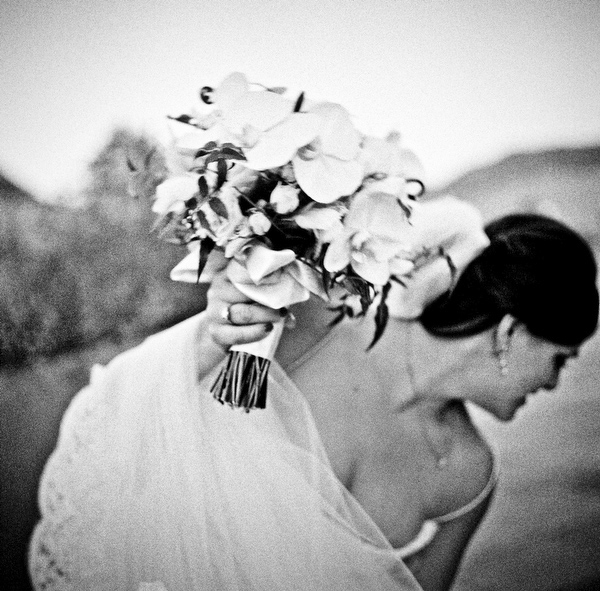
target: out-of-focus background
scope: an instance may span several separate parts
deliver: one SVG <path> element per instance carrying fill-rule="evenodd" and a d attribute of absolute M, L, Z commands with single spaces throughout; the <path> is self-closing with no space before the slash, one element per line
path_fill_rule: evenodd
<path fill-rule="evenodd" d="M 71 397 L 86 383 L 92 363 L 103 363 L 152 333 L 200 310 L 204 302 L 201 288 L 169 282 L 168 271 L 185 253 L 151 235 L 150 203 L 128 198 L 126 157 L 139 162 L 153 145 L 170 138 L 165 114 L 181 114 L 194 105 L 199 86 L 217 84 L 229 72 L 239 70 L 268 85 L 292 85 L 312 97 L 339 101 L 351 110 L 360 129 L 373 134 L 397 129 L 425 163 L 429 195 L 449 191 L 480 206 L 487 220 L 512 210 L 537 211 L 561 218 L 580 231 L 600 251 L 600 5 L 594 0 L 370 0 L 367 4 L 340 0 L 199 2 L 192 0 L 153 1 L 4 0 L 0 8 L 0 469 L 0 589 L 29 590 L 25 565 L 26 544 L 37 516 L 36 487 L 44 463 L 55 443 L 60 418 Z M 472 543 L 456 584 L 457 591 L 600 589 L 600 341 L 595 336 L 568 370 L 558 391 L 535 397 L 511 424 L 500 424 L 478 411 L 475 418 L 501 451 L 502 477 L 491 513 Z"/>

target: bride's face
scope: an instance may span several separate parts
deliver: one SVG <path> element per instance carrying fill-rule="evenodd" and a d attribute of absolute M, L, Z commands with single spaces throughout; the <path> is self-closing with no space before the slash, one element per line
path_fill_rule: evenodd
<path fill-rule="evenodd" d="M 506 355 L 506 369 L 503 375 L 498 375 L 494 378 L 485 401 L 481 405 L 501 420 L 509 420 L 513 418 L 518 410 L 526 404 L 528 397 L 543 391 L 547 392 L 555 389 L 559 382 L 561 372 L 568 360 L 577 356 L 579 348 L 559 345 L 533 335 L 522 326 L 513 335 L 510 347 Z"/>

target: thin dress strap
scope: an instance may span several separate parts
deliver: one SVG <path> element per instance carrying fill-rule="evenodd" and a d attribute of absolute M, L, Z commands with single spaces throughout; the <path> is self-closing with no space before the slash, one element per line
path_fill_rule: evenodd
<path fill-rule="evenodd" d="M 499 463 L 497 459 L 497 455 L 492 447 L 492 460 L 493 462 L 492 471 L 486 485 L 478 495 L 463 507 L 436 518 L 424 521 L 420 531 L 414 539 L 403 547 L 394 549 L 393 552 L 398 558 L 405 559 L 419 552 L 431 543 L 439 531 L 441 524 L 457 519 L 468 513 L 485 501 L 494 489 L 497 483 L 499 475 Z"/>
<path fill-rule="evenodd" d="M 497 458 L 497 454 L 493 448 L 491 448 L 492 454 L 492 470 L 489 478 L 485 486 L 477 496 L 464 506 L 434 519 L 435 522 L 440 523 L 445 523 L 459 518 L 473 510 L 487 499 L 496 486 L 499 475 L 499 462 Z"/>

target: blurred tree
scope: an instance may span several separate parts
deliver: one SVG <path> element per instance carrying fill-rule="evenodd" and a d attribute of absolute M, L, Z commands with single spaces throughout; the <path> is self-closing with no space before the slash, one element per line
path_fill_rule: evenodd
<path fill-rule="evenodd" d="M 0 364 L 20 365 L 40 355 L 51 356 L 72 348 L 84 346 L 103 338 L 125 345 L 202 310 L 204 303 L 204 290 L 198 286 L 175 283 L 169 279 L 169 270 L 186 254 L 184 249 L 160 241 L 151 231 L 153 216 L 150 202 L 145 199 L 135 199 L 128 194 L 131 166 L 149 165 L 152 174 L 145 176 L 148 193 L 165 177 L 165 163 L 160 151 L 149 137 L 120 128 L 111 135 L 104 147 L 90 165 L 90 180 L 82 195 L 83 207 L 50 206 L 36 201 L 0 175 Z"/>

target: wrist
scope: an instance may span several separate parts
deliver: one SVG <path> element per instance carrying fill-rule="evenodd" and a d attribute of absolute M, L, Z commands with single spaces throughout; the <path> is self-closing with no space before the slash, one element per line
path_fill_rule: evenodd
<path fill-rule="evenodd" d="M 204 378 L 223 360 L 227 353 L 229 348 L 218 344 L 212 337 L 210 332 L 209 323 L 205 317 L 199 322 L 194 343 L 194 352 L 196 363 L 196 375 L 200 381 Z"/>

